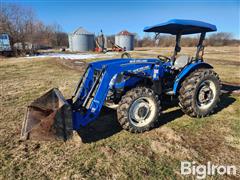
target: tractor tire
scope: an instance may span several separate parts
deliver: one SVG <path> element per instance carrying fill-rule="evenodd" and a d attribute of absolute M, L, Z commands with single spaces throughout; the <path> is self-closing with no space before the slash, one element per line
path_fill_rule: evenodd
<path fill-rule="evenodd" d="M 192 117 L 197 117 L 199 118 L 207 116 L 213 113 L 215 107 L 216 109 L 217 104 L 220 100 L 221 90 L 221 85 L 219 77 L 216 72 L 215 72 L 211 69 L 198 69 L 194 71 L 182 82 L 180 90 L 179 93 L 179 104 L 183 112 L 188 115 Z"/>
<path fill-rule="evenodd" d="M 161 110 L 160 103 L 158 96 L 156 95 L 152 89 L 144 87 L 138 87 L 129 91 L 124 95 L 119 103 L 119 106 L 117 110 L 117 114 L 118 120 L 123 129 L 127 130 L 133 133 L 141 133 L 145 131 L 147 131 L 151 129 L 155 126 L 158 121 L 158 118 L 160 115 Z"/>

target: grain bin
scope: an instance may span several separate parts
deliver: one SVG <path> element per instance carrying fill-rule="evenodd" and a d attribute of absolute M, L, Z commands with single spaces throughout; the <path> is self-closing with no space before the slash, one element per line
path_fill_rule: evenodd
<path fill-rule="evenodd" d="M 128 32 L 129 31 L 123 30 L 125 31 L 122 31 L 115 36 L 115 44 L 121 47 L 127 49 L 125 50 L 130 51 L 134 49 L 134 36 L 133 34 Z"/>
<path fill-rule="evenodd" d="M 70 51 L 93 51 L 95 47 L 94 34 L 89 32 L 83 28 L 81 27 L 74 31 L 74 32 L 69 34 L 68 36 L 69 40 L 69 47 Z"/>

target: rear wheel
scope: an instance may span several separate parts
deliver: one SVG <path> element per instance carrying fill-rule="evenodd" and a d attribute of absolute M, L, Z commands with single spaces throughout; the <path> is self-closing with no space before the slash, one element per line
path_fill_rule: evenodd
<path fill-rule="evenodd" d="M 207 116 L 211 113 L 212 113 L 217 104 L 220 99 L 220 97 L 219 99 L 221 87 L 220 82 L 218 75 L 211 69 L 198 69 L 190 74 L 183 82 L 179 92 L 179 103 L 181 108 L 183 112 L 192 117 L 203 117 Z"/>
<path fill-rule="evenodd" d="M 129 91 L 124 95 L 119 103 L 119 108 L 118 106 L 117 112 L 118 120 L 122 127 L 127 130 L 131 132 L 138 133 L 143 132 L 149 130 L 154 127 L 158 120 L 158 118 L 160 114 L 160 102 L 158 99 L 158 97 L 151 89 L 143 87 L 138 87 Z"/>

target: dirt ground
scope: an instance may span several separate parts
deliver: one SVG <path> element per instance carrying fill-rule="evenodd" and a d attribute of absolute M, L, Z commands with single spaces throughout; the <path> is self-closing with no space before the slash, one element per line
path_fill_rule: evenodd
<path fill-rule="evenodd" d="M 27 105 L 52 87 L 58 87 L 66 98 L 70 98 L 79 79 L 85 69 L 85 64 L 74 63 L 54 58 L 29 59 L 23 58 L 1 58 L 0 63 L 0 77 L 1 83 L 0 100 L 0 179 L 117 179 L 181 179 L 186 178 L 193 179 L 193 176 L 180 176 L 180 161 L 194 161 L 198 164 L 205 164 L 209 161 L 216 165 L 234 165 L 238 167 L 237 176 L 219 176 L 207 177 L 207 179 L 240 179 L 240 96 L 236 94 L 225 94 L 221 97 L 221 101 L 215 113 L 208 117 L 200 119 L 191 118 L 183 114 L 176 102 L 165 101 L 162 105 L 164 109 L 161 117 L 159 126 L 148 132 L 141 134 L 132 134 L 126 131 L 122 130 L 116 119 L 116 114 L 114 110 L 104 109 L 99 119 L 79 131 L 80 137 L 66 143 L 62 142 L 19 141 L 21 127 Z M 240 47 L 206 47 L 205 60 L 214 66 L 222 81 L 229 85 L 231 89 L 239 90 L 240 78 Z M 169 48 L 163 48 L 159 50 L 155 48 L 138 49 L 131 53 L 133 57 L 156 57 L 159 53 L 169 55 Z M 193 55 L 193 48 L 183 48 L 185 54 Z"/>

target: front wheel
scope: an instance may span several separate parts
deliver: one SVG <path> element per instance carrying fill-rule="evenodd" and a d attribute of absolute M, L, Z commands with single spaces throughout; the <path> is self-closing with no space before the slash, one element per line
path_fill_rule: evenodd
<path fill-rule="evenodd" d="M 154 127 L 158 120 L 158 118 L 160 114 L 160 102 L 157 95 L 150 89 L 145 87 L 138 87 L 129 91 L 124 95 L 119 103 L 119 108 L 118 106 L 117 112 L 118 120 L 122 127 L 127 130 L 134 133 L 139 133 L 150 130 Z"/>
<path fill-rule="evenodd" d="M 179 92 L 179 103 L 181 108 L 183 112 L 192 117 L 203 117 L 207 116 L 211 113 L 212 113 L 217 104 L 220 99 L 220 93 L 221 87 L 220 80 L 217 74 L 211 69 L 198 69 L 190 74 L 183 82 Z"/>

